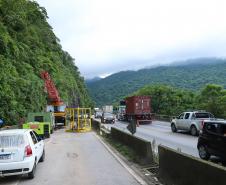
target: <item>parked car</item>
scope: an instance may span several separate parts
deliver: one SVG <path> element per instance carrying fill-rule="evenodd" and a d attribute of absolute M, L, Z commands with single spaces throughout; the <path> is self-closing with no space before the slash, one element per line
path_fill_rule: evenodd
<path fill-rule="evenodd" d="M 36 132 L 30 129 L 11 129 L 13 130 L 8 130 L 0 131 L 0 176 L 5 176 L 18 175 L 27 174 L 29 179 L 30 178 L 34 178 L 36 169 L 36 167 L 39 161 L 43 162 L 45 158 L 44 141 L 40 138 Z"/>
<path fill-rule="evenodd" d="M 207 160 L 213 155 L 219 157 L 223 160 L 226 160 L 226 121 L 220 121 L 214 120 L 216 121 L 205 120 L 204 123 L 202 131 L 200 133 L 197 146 L 199 153 L 200 158 Z"/>
<path fill-rule="evenodd" d="M 115 118 L 114 114 L 110 113 L 103 113 L 101 119 L 101 123 L 115 123 Z"/>
<path fill-rule="evenodd" d="M 211 113 L 204 111 L 194 111 L 192 112 L 184 112 L 177 117 L 173 119 L 172 118 L 171 124 L 171 128 L 172 132 L 176 132 L 179 130 L 189 131 L 191 134 L 191 135 L 195 136 L 199 134 L 199 133 L 202 128 L 203 120 L 213 120 L 215 119 L 213 115 Z"/>

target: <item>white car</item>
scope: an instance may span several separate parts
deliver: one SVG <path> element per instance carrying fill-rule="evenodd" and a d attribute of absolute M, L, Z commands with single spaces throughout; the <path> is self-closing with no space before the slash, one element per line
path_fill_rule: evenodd
<path fill-rule="evenodd" d="M 42 139 L 40 138 L 36 132 L 30 129 L 14 129 L 12 130 L 8 130 L 0 131 L 0 176 L 5 176 L 18 175 L 27 174 L 29 179 L 30 178 L 34 178 L 36 167 L 39 161 L 43 163 L 45 156 L 44 143 Z"/>

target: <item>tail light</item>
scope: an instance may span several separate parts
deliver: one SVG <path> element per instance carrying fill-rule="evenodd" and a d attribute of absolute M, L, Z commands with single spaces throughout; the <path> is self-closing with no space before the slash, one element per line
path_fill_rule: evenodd
<path fill-rule="evenodd" d="M 29 157 L 32 156 L 32 149 L 30 145 L 27 145 L 25 148 L 25 157 Z"/>
<path fill-rule="evenodd" d="M 203 129 L 204 125 L 204 120 L 201 120 L 201 129 Z"/>

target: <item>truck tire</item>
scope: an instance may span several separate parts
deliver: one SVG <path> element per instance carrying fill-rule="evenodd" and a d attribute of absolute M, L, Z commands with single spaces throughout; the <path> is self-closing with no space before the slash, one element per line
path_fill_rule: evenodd
<path fill-rule="evenodd" d="M 197 136 L 198 135 L 198 131 L 196 127 L 197 126 L 192 125 L 190 129 L 190 132 L 192 136 Z"/>
<path fill-rule="evenodd" d="M 177 132 L 177 129 L 174 123 L 171 123 L 171 128 L 172 132 L 175 132 L 173 133 Z"/>

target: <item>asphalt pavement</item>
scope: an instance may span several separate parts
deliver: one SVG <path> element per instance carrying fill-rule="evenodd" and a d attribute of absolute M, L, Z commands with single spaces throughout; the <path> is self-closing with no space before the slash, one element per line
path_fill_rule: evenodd
<path fill-rule="evenodd" d="M 44 162 L 38 164 L 35 178 L 31 180 L 26 179 L 26 177 L 16 177 L 0 178 L 0 184 L 9 185 L 138 185 L 139 183 L 129 171 L 128 169 L 124 168 L 122 164 L 112 155 L 100 141 L 93 132 L 85 133 L 66 133 L 63 129 L 57 131 L 53 134 L 49 140 L 45 141 L 46 157 Z"/>
<path fill-rule="evenodd" d="M 198 152 L 197 147 L 198 137 L 196 136 L 191 136 L 189 133 L 185 132 L 172 133 L 171 129 L 170 124 L 169 122 L 158 121 L 154 121 L 150 124 L 146 124 L 138 126 L 135 135 L 142 138 L 155 143 L 155 150 L 157 150 L 157 146 L 160 145 L 160 144 L 182 152 L 193 156 L 198 158 Z M 128 132 L 127 128 L 126 128 L 128 124 L 127 122 L 116 121 L 116 123 L 114 124 L 103 124 L 106 129 L 110 130 L 112 126 L 120 129 L 126 132 Z"/>

